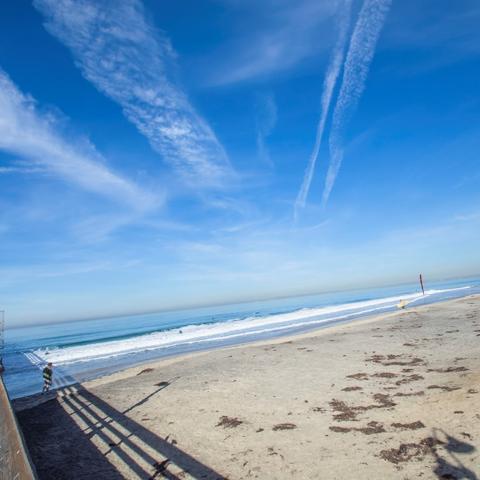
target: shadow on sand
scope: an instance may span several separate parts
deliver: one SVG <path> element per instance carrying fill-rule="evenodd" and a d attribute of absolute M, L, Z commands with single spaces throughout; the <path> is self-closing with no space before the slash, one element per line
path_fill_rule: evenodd
<path fill-rule="evenodd" d="M 153 392 L 123 411 L 119 411 L 78 384 L 67 387 L 59 391 L 59 397 L 48 401 L 34 408 L 22 411 L 17 414 L 28 443 L 40 480 L 52 480 L 83 479 L 114 480 L 126 478 L 150 480 L 164 478 L 173 480 L 183 478 L 184 472 L 196 479 L 220 480 L 226 478 L 178 447 L 175 442 L 160 437 L 126 415 L 169 386 L 171 382 L 159 382 Z"/>
<path fill-rule="evenodd" d="M 476 450 L 474 446 L 464 441 L 458 439 L 448 434 L 443 429 L 433 429 L 433 438 L 435 443 L 442 445 L 443 449 L 447 454 L 449 458 L 442 458 L 434 447 L 431 451 L 435 459 L 436 463 L 433 472 L 439 479 L 450 480 L 478 480 L 477 475 L 463 464 L 459 456 L 463 454 L 471 454 Z"/>

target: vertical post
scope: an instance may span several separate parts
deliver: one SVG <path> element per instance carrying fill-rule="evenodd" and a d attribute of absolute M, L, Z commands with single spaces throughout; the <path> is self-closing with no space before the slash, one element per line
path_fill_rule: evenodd
<path fill-rule="evenodd" d="M 423 295 L 425 295 L 424 286 L 423 281 L 422 274 L 420 274 L 419 277 L 421 287 Z"/>
<path fill-rule="evenodd" d="M 4 346 L 5 342 L 4 337 L 4 313 L 6 313 L 2 310 L 0 310 L 0 376 L 4 371 L 3 359 L 4 351 Z"/>

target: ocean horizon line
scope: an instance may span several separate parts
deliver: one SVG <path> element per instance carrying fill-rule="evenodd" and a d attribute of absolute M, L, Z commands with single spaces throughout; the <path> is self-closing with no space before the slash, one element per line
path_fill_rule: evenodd
<path fill-rule="evenodd" d="M 400 287 L 408 287 L 417 284 L 415 281 L 400 281 L 402 282 L 386 283 L 381 285 L 375 284 L 364 286 L 359 286 L 336 288 L 318 291 L 310 291 L 305 293 L 268 296 L 239 300 L 234 300 L 216 303 L 194 304 L 184 306 L 160 308 L 158 309 L 134 310 L 127 312 L 88 316 L 82 317 L 72 317 L 67 319 L 26 323 L 11 325 L 5 320 L 5 330 L 21 329 L 68 323 L 87 322 L 101 320 L 113 320 L 122 318 L 146 316 L 160 314 L 188 312 L 194 310 L 199 310 L 251 304 L 280 300 L 286 300 L 305 297 L 328 295 L 332 294 L 377 289 L 384 289 Z M 471 275 L 463 276 L 434 277 L 426 280 L 426 284 L 433 283 L 439 283 L 457 281 L 480 278 L 480 273 Z"/>

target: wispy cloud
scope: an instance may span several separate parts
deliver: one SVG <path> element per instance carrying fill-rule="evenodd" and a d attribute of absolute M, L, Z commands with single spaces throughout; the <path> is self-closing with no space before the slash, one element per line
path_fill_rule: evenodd
<path fill-rule="evenodd" d="M 86 275 L 89 276 L 97 272 L 116 271 L 128 269 L 139 264 L 139 259 L 119 258 L 107 258 L 103 259 L 86 260 L 67 262 L 51 262 L 48 264 L 42 263 L 34 265 L 17 265 L 13 267 L 0 267 L 0 287 L 6 287 L 27 282 L 42 280 L 46 281 L 57 278 Z"/>
<path fill-rule="evenodd" d="M 91 215 L 85 218 L 82 218 L 72 226 L 72 231 L 74 238 L 84 244 L 92 244 L 101 243 L 109 239 L 112 233 L 128 226 L 135 222 L 135 217 L 127 214 L 121 214 L 117 215 L 113 214 L 100 214 L 98 215 Z"/>
<path fill-rule="evenodd" d="M 142 211 L 147 210 L 158 204 L 160 198 L 144 190 L 139 186 L 109 169 L 103 157 L 85 139 L 80 139 L 75 143 L 67 140 L 60 130 L 59 124 L 52 114 L 41 114 L 32 98 L 22 93 L 4 71 L 0 70 L 0 150 L 13 154 L 30 163 L 30 171 L 40 168 L 44 171 L 60 177 L 86 190 L 108 197 Z"/>
<path fill-rule="evenodd" d="M 184 235 L 193 231 L 195 227 L 187 224 L 156 217 L 140 217 L 129 212 L 114 213 L 110 213 L 90 214 L 77 220 L 71 227 L 74 238 L 82 244 L 93 244 L 102 243 L 111 239 L 112 234 L 128 227 L 134 226 L 136 232 L 141 232 L 147 230 L 151 232 L 161 232 L 162 234 L 181 233 Z"/>
<path fill-rule="evenodd" d="M 70 49 L 81 72 L 97 89 L 120 105 L 126 118 L 148 139 L 152 147 L 188 181 L 196 186 L 218 186 L 228 178 L 232 173 L 225 151 L 208 124 L 196 112 L 186 95 L 170 77 L 168 72 L 176 56 L 168 39 L 147 21 L 142 3 L 138 0 L 125 0 L 121 2 L 89 0 L 34 0 L 34 5 L 46 17 L 46 29 Z"/>
<path fill-rule="evenodd" d="M 349 32 L 352 0 L 344 0 L 339 7 L 339 13 L 338 34 L 336 42 L 334 46 L 330 62 L 328 66 L 323 85 L 323 92 L 321 100 L 321 113 L 317 129 L 314 147 L 310 156 L 305 173 L 304 178 L 295 203 L 295 218 L 299 209 L 305 207 L 306 200 L 308 195 L 313 177 L 327 119 L 335 86 L 344 61 L 344 54 Z"/>
<path fill-rule="evenodd" d="M 258 154 L 261 160 L 271 166 L 273 165 L 266 142 L 267 137 L 272 133 L 277 121 L 277 106 L 274 98 L 273 93 L 265 94 L 258 94 L 256 104 L 256 131 L 257 139 L 256 137 Z"/>
<path fill-rule="evenodd" d="M 342 82 L 333 115 L 329 139 L 330 161 L 326 177 L 322 200 L 323 206 L 327 203 L 343 159 L 343 139 L 346 126 L 355 111 L 364 89 L 371 62 L 373 58 L 377 42 L 392 0 L 364 0 L 351 39 L 345 63 Z"/>
<path fill-rule="evenodd" d="M 30 167 L 8 166 L 6 167 L 0 166 L 0 174 L 22 174 L 35 173 L 39 173 L 43 172 L 43 169 L 39 168 Z"/>
<path fill-rule="evenodd" d="M 320 1 L 316 0 L 264 0 L 260 2 L 256 0 L 221 0 L 232 9 L 234 21 L 230 29 L 234 33 L 233 38 L 227 40 L 222 48 L 209 57 L 209 62 L 218 65 L 208 82 L 212 85 L 222 85 L 245 81 L 287 70 L 322 50 L 329 33 L 329 26 L 326 22 L 334 15 L 339 0 Z M 240 18 L 241 25 L 236 24 Z"/>
<path fill-rule="evenodd" d="M 402 62 L 401 68 L 396 70 L 403 75 L 420 74 L 449 65 L 471 59 L 480 55 L 480 33 L 478 26 L 480 19 L 480 6 L 477 1 L 465 0 L 458 2 L 444 2 L 440 8 L 437 0 L 426 0 L 417 4 L 412 4 L 408 2 L 397 2 L 396 10 L 385 36 L 384 44 L 389 48 L 397 48 L 408 58 L 408 62 Z"/>

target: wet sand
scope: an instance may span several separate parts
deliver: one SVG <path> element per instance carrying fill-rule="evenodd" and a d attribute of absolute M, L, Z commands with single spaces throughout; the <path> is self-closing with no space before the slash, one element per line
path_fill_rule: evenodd
<path fill-rule="evenodd" d="M 438 304 L 415 308 L 295 337 L 202 353 L 157 362 L 65 389 L 42 400 L 34 397 L 16 402 L 17 413 L 41 479 L 185 479 L 189 478 L 268 479 L 480 479 L 480 295 Z"/>

